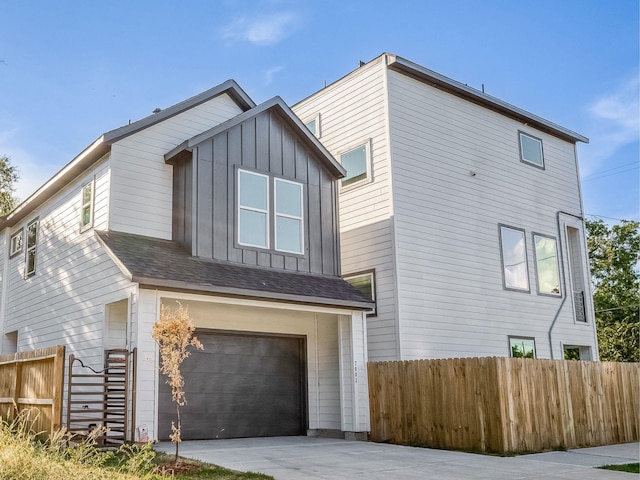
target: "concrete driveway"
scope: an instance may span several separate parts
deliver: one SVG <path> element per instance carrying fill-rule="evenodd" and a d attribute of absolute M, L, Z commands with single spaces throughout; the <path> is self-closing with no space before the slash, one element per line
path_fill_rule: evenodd
<path fill-rule="evenodd" d="M 592 468 L 599 465 L 639 462 L 639 444 L 635 443 L 510 457 L 498 457 L 440 450 L 325 438 L 301 437 L 272 437 L 226 440 L 186 441 L 180 445 L 180 455 L 236 470 L 259 472 L 270 475 L 278 480 L 311 479 L 361 479 L 374 480 L 421 479 L 466 480 L 470 479 L 513 480 L 533 479 L 576 480 L 631 479 L 631 474 Z M 156 444 L 156 450 L 172 453 L 175 449 L 171 443 Z"/>

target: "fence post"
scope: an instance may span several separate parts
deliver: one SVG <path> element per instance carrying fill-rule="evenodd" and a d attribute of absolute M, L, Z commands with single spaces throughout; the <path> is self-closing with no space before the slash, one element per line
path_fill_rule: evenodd
<path fill-rule="evenodd" d="M 54 359 L 52 386 L 52 421 L 50 429 L 50 433 L 52 434 L 61 428 L 62 420 L 62 406 L 64 382 L 64 370 L 65 350 L 65 346 L 56 346 L 56 355 Z"/>

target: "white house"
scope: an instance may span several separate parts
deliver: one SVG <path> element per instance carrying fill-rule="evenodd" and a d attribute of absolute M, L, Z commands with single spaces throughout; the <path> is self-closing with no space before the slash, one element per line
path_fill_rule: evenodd
<path fill-rule="evenodd" d="M 293 106 L 294 111 L 347 170 L 347 176 L 342 179 L 339 198 L 342 265 L 344 277 L 373 293 L 377 306 L 367 320 L 369 360 L 521 355 L 561 359 L 565 350 L 576 349 L 582 359 L 598 359 L 592 300 L 590 294 L 583 214 L 575 144 L 589 139 L 554 123 L 397 56 L 385 53 Z"/>
<path fill-rule="evenodd" d="M 306 434 L 329 431 L 356 436 L 369 430 L 365 312 L 373 307 L 367 298 L 340 277 L 337 198 L 338 181 L 344 170 L 278 97 L 257 106 L 235 82 L 230 81 L 139 121 L 103 134 L 0 222 L 1 259 L 0 322 L 3 354 L 63 344 L 68 352 L 98 371 L 103 367 L 106 349 L 136 350 L 135 387 L 126 434 L 130 439 L 136 426 L 145 425 L 151 439 L 167 439 L 174 416 L 169 393 L 157 371 L 158 351 L 151 337 L 152 324 L 159 319 L 161 305 L 176 306 L 176 300 L 188 307 L 205 350 L 194 354 L 184 363 L 188 404 L 183 410 L 183 439 Z"/>

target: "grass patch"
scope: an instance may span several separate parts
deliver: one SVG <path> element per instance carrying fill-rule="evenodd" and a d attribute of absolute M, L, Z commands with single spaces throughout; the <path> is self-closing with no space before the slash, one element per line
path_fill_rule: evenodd
<path fill-rule="evenodd" d="M 34 423 L 37 412 L 26 410 L 10 423 L 0 420 L 0 480 L 78 480 L 82 479 L 101 480 L 162 480 L 170 478 L 178 480 L 204 480 L 208 479 L 225 480 L 274 480 L 270 476 L 254 473 L 239 472 L 179 457 L 177 466 L 173 461 L 175 456 L 154 452 L 151 444 L 142 445 L 124 445 L 116 450 L 101 449 L 96 447 L 97 440 L 105 431 L 97 429 L 88 438 L 80 439 L 63 430 L 55 433 L 44 441 L 41 435 L 32 433 L 30 428 Z"/>
<path fill-rule="evenodd" d="M 610 465 L 606 465 L 597 468 L 604 469 L 618 471 L 639 474 L 640 472 L 640 463 L 628 463 L 630 464 Z"/>

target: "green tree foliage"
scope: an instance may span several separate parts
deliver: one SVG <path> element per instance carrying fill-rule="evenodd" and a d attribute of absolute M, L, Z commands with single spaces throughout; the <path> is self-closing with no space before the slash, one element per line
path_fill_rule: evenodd
<path fill-rule="evenodd" d="M 609 226 L 601 220 L 586 222 L 595 311 L 599 346 L 601 360 L 611 361 L 640 362 L 640 222 L 622 220 L 620 224 Z"/>
<path fill-rule="evenodd" d="M 17 167 L 13 166 L 9 157 L 5 155 L 0 155 L 0 215 L 6 215 L 17 206 L 18 200 L 15 196 L 15 184 L 19 178 Z"/>

